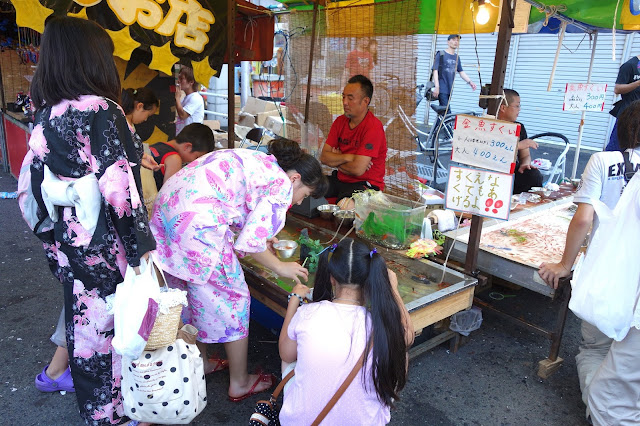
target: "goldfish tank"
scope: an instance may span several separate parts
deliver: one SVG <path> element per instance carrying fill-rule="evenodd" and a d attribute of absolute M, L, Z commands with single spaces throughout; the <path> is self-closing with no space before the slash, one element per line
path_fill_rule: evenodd
<path fill-rule="evenodd" d="M 392 249 L 404 249 L 409 247 L 411 243 L 420 238 L 422 226 L 425 215 L 426 206 L 420 203 L 407 200 L 392 195 L 384 194 L 378 191 L 368 190 L 353 194 L 355 205 L 355 228 L 358 236 L 371 242 Z"/>

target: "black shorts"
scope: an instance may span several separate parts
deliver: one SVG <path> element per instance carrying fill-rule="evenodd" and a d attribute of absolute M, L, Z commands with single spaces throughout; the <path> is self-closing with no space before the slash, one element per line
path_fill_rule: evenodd
<path fill-rule="evenodd" d="M 337 176 L 337 171 L 334 170 L 331 175 L 327 176 L 329 183 L 329 188 L 324 198 L 337 198 L 338 201 L 344 198 L 350 198 L 354 192 L 362 191 L 368 189 L 379 190 L 379 187 L 372 185 L 368 182 L 364 181 L 349 183 L 340 181 Z"/>

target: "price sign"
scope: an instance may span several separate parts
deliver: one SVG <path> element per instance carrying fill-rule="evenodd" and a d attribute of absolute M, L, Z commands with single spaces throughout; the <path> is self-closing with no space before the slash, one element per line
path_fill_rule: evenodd
<path fill-rule="evenodd" d="M 452 142 L 452 161 L 463 164 L 506 173 L 513 173 L 515 168 L 515 161 L 520 132 L 520 124 L 499 120 L 468 115 L 457 115 Z"/>
<path fill-rule="evenodd" d="M 566 86 L 563 107 L 563 111 L 603 111 L 606 94 L 607 84 L 577 83 L 567 83 Z"/>
<path fill-rule="evenodd" d="M 471 213 L 476 215 L 508 220 L 514 176 L 510 174 L 454 166 L 450 167 L 445 201 L 447 209 Z"/>

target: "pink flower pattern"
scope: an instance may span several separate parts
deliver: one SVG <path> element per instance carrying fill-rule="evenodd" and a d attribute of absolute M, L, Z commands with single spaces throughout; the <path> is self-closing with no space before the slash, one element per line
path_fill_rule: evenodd
<path fill-rule="evenodd" d="M 41 159 L 42 159 L 49 153 L 49 149 L 47 145 L 46 140 L 44 136 L 44 130 L 42 125 L 37 125 L 33 128 L 29 142 L 29 146 L 34 155 Z"/>
<path fill-rule="evenodd" d="M 64 208 L 52 231 L 39 234 L 52 270 L 65 287 L 65 309 L 73 320 L 66 324 L 68 342 L 73 355 L 70 361 L 80 413 L 87 424 L 120 424 L 123 411 L 120 388 L 121 372 L 120 357 L 112 352 L 113 317 L 107 313 L 105 298 L 115 292 L 116 285 L 121 282 L 128 263 L 136 265 L 143 252 L 154 249 L 155 243 L 148 227 L 146 212 L 139 196 L 141 189 L 136 186 L 133 167 L 138 167 L 142 153 L 142 145 L 136 143 L 120 107 L 112 101 L 94 96 L 81 96 L 79 100 L 64 101 L 52 107 L 41 107 L 35 114 L 35 126 L 23 166 L 35 177 L 47 164 L 62 180 L 73 180 L 94 172 L 98 179 L 102 197 L 100 208 L 102 213 L 93 236 L 80 224 L 71 207 Z M 33 181 L 32 193 L 40 191 L 41 182 Z"/>
<path fill-rule="evenodd" d="M 254 253 L 266 250 L 266 240 L 280 231 L 284 225 L 286 213 L 292 198 L 292 187 L 287 175 L 278 165 L 274 157 L 250 150 L 222 150 L 205 155 L 181 170 L 161 188 L 155 203 L 151 227 L 158 240 L 157 254 L 165 272 L 171 275 L 170 284 L 188 291 L 189 307 L 183 311 L 183 320 L 196 326 L 200 330 L 199 337 L 204 342 L 227 342 L 247 337 L 248 329 L 250 296 L 238 258 L 245 252 Z M 172 232 L 172 218 L 186 211 L 195 214 L 188 226 L 178 235 Z"/>

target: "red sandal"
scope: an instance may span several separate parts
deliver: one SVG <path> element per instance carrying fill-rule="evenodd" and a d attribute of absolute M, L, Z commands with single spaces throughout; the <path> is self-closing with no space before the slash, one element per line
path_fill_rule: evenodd
<path fill-rule="evenodd" d="M 228 369 L 228 364 L 229 366 L 228 360 L 220 358 L 217 358 L 214 356 L 210 358 L 209 357 L 208 362 L 212 364 L 215 364 L 214 369 L 207 373 L 205 373 L 205 375 L 209 375 L 210 374 Z"/>
<path fill-rule="evenodd" d="M 258 371 L 258 377 L 250 389 L 247 393 L 241 396 L 237 397 L 228 396 L 229 400 L 233 402 L 239 402 L 253 395 L 264 392 L 272 388 L 275 383 L 276 383 L 277 379 L 273 374 L 266 374 Z M 255 388 L 262 382 L 269 382 L 271 383 L 269 387 L 265 389 L 259 391 L 255 391 Z"/>

